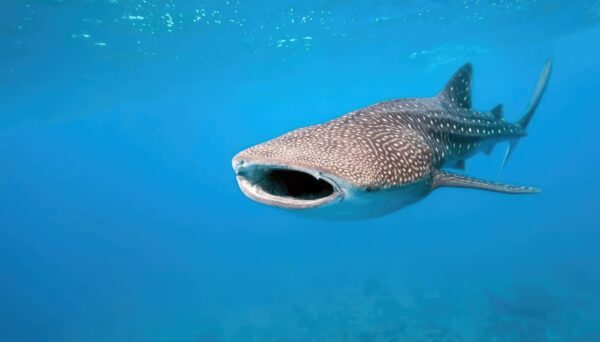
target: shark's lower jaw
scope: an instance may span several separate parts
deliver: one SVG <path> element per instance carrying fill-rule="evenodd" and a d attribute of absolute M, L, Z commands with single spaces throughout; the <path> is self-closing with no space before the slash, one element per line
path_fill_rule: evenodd
<path fill-rule="evenodd" d="M 280 165 L 258 164 L 247 164 L 241 163 L 236 166 L 237 180 L 240 187 L 244 194 L 255 201 L 268 205 L 289 209 L 308 209 L 321 207 L 342 200 L 342 192 L 337 183 L 317 171 Z"/>

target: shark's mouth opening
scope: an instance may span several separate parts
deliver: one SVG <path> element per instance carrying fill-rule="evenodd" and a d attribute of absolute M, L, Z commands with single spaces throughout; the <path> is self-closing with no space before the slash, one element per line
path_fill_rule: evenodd
<path fill-rule="evenodd" d="M 312 200 L 326 197 L 334 193 L 333 186 L 329 183 L 321 179 L 317 179 L 311 175 L 300 171 L 279 169 L 265 171 L 262 181 L 264 185 L 263 190 L 273 195 L 278 196 L 292 197 L 297 199 L 306 200 Z"/>
<path fill-rule="evenodd" d="M 237 176 L 238 182 L 243 192 L 249 197 L 259 202 L 270 205 L 293 209 L 305 209 L 317 207 L 333 201 L 339 197 L 340 193 L 339 189 L 336 183 L 322 176 L 316 177 L 309 171 L 280 167 L 261 165 L 251 165 L 253 166 L 241 167 L 237 170 Z"/>

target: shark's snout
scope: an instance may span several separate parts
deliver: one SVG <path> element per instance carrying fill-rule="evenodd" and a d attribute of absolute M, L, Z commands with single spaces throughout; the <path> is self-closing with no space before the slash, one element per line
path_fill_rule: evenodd
<path fill-rule="evenodd" d="M 245 195 L 254 200 L 264 204 L 290 209 L 308 209 L 320 207 L 341 200 L 343 194 L 337 183 L 319 171 L 304 168 L 246 159 L 236 156 L 233 160 L 233 167 L 236 173 L 237 182 Z"/>

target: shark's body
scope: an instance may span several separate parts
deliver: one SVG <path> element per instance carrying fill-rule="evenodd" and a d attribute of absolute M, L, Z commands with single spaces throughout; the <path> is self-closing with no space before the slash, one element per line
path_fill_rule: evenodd
<path fill-rule="evenodd" d="M 494 183 L 444 171 L 445 167 L 464 169 L 465 160 L 480 151 L 489 153 L 497 142 L 508 140 L 510 145 L 503 163 L 507 160 L 519 139 L 526 135 L 526 128 L 540 100 L 550 74 L 551 62 L 547 61 L 529 106 L 522 118 L 515 123 L 505 122 L 499 105 L 488 113 L 471 109 L 471 64 L 466 64 L 454 75 L 440 94 L 431 98 L 408 98 L 382 102 L 347 114 L 329 122 L 298 129 L 243 151 L 234 157 L 233 164 L 240 187 L 247 196 L 261 203 L 291 209 L 295 209 L 331 217 L 346 218 L 358 218 L 378 216 L 391 212 L 422 199 L 434 189 L 443 186 L 470 188 L 517 194 L 537 193 L 535 188 Z"/>

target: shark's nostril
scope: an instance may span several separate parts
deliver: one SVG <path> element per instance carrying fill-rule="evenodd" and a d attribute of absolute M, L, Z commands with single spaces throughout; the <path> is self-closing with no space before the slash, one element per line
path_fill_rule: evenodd
<path fill-rule="evenodd" d="M 233 163 L 235 171 L 239 173 L 240 170 L 239 169 L 244 166 L 245 162 L 243 159 L 234 159 L 234 161 Z"/>

